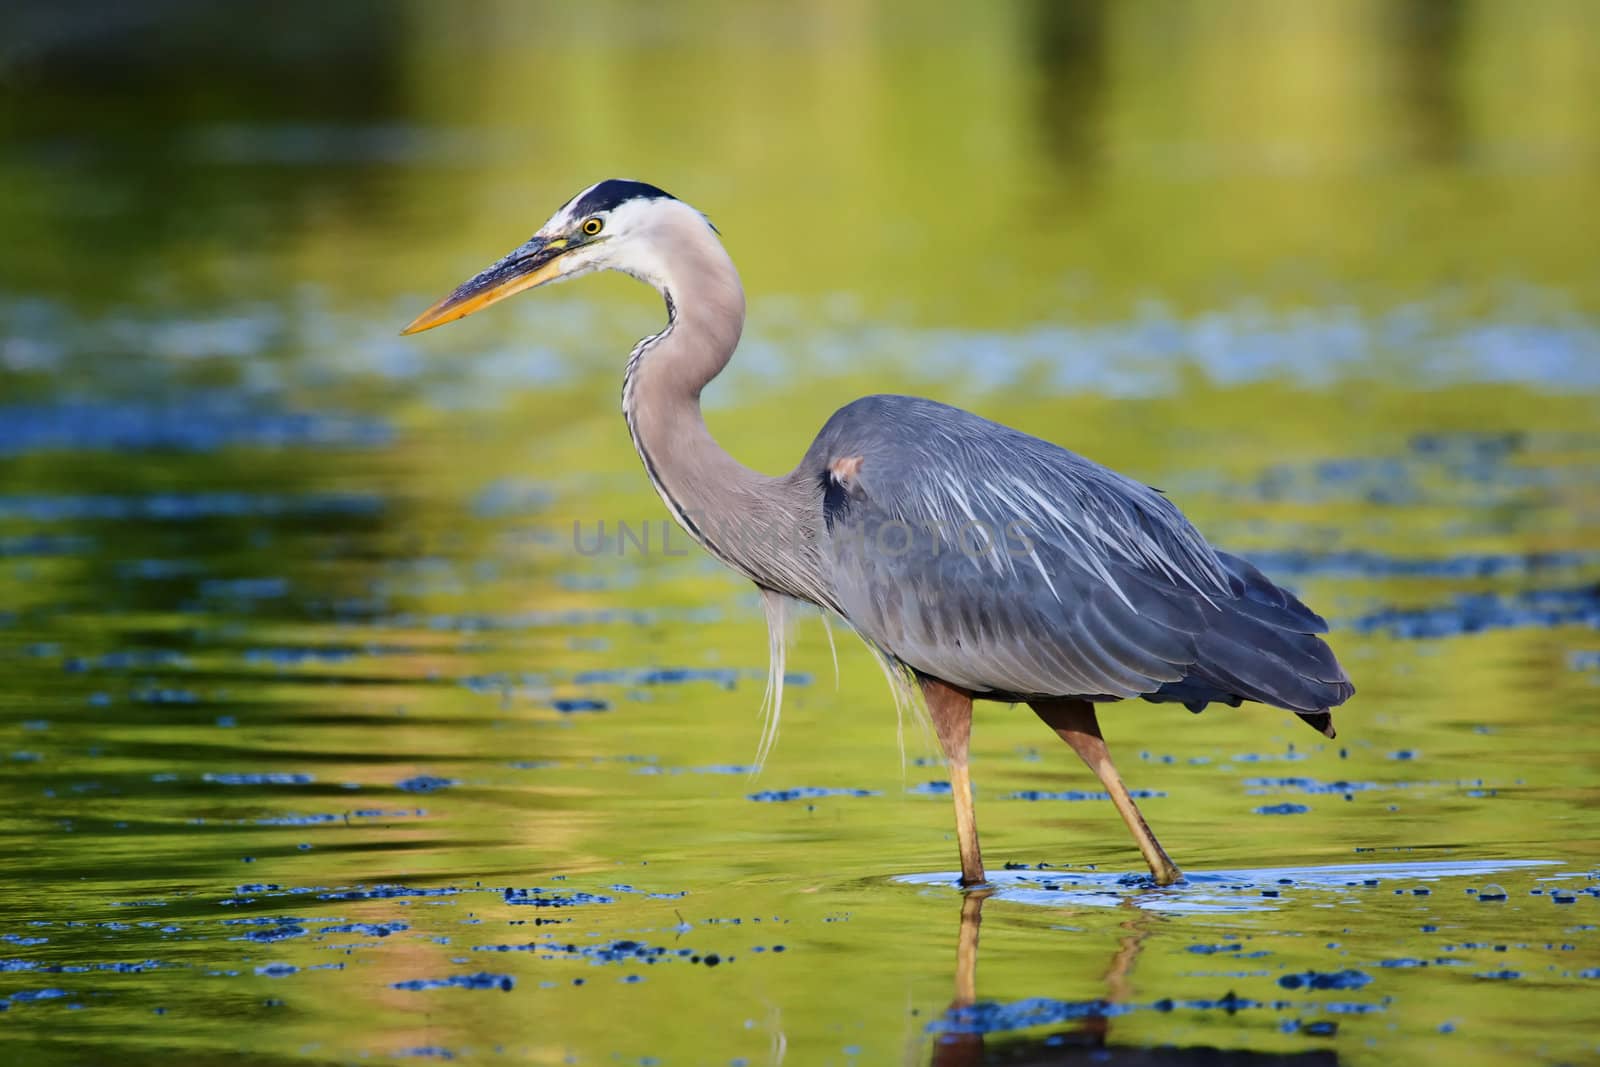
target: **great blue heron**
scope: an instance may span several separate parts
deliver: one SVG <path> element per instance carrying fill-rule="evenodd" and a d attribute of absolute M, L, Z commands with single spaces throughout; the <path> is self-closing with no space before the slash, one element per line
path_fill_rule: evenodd
<path fill-rule="evenodd" d="M 746 304 L 738 272 L 705 216 L 653 185 L 613 178 L 589 187 L 562 206 L 532 238 L 417 317 L 405 334 L 451 322 L 523 290 L 600 270 L 619 270 L 651 285 L 666 299 L 667 325 L 632 348 L 622 390 L 622 413 L 648 476 L 675 520 L 713 556 L 754 582 L 763 596 L 771 638 L 768 721 L 761 751 L 770 746 L 780 709 L 787 605 L 803 600 L 847 621 L 887 667 L 899 701 L 914 678 L 950 767 L 964 886 L 985 882 L 967 766 L 973 699 L 1026 703 L 1093 769 L 1129 828 L 1159 885 L 1182 876 L 1154 838 L 1115 769 L 1098 725 L 1094 703 L 1137 697 L 1201 709 L 1209 702 L 1257 701 L 1291 710 L 1331 739 L 1332 709 L 1354 693 L 1348 677 L 1322 639 L 1325 621 L 1247 562 L 1212 548 L 1163 494 L 1051 443 L 931 400 L 882 394 L 857 400 L 832 415 L 794 471 L 772 478 L 744 467 L 716 443 L 701 416 L 700 391 L 727 365 L 741 335 Z"/>

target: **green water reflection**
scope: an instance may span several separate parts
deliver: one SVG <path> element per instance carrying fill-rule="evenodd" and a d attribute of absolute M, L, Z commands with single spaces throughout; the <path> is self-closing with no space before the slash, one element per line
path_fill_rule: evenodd
<path fill-rule="evenodd" d="M 1600 549 L 1600 219 L 1600 17 L 1585 3 L 532 5 L 507 3 L 20 5 L 0 61 L 0 857 L 0 1043 L 20 1062 L 352 1062 L 365 1058 L 601 1063 L 1081 1062 L 1090 1052 L 1194 1063 L 1209 1049 L 1322 1063 L 1584 1061 L 1600 1056 L 1596 803 Z M 531 296 L 422 339 L 394 334 L 425 303 L 514 244 L 579 187 L 613 173 L 656 181 L 710 213 L 744 273 L 752 319 L 734 368 L 707 395 L 714 432 L 752 466 L 787 470 L 834 408 L 866 391 L 915 391 L 996 416 L 1164 487 L 1215 542 L 1258 557 L 1335 621 L 1334 643 L 1361 688 L 1328 743 L 1278 711 L 1126 706 L 1106 714 L 1107 733 L 1160 836 L 1188 871 L 1230 873 L 1165 895 L 1114 881 L 1140 864 L 1109 804 L 1064 796 L 1093 782 L 1029 715 L 984 709 L 974 737 L 979 813 L 990 863 L 1020 865 L 981 910 L 929 875 L 955 866 L 945 774 L 914 727 L 900 744 L 883 680 L 852 638 L 803 627 L 777 753 L 751 782 L 766 641 L 752 593 L 699 553 L 577 552 L 573 530 L 662 520 L 615 409 L 624 353 L 662 314 L 636 283 L 610 277 Z M 802 787 L 841 793 L 771 802 L 750 795 Z"/>

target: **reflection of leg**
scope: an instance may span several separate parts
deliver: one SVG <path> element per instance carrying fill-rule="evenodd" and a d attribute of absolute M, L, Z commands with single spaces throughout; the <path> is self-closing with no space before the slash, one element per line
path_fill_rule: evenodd
<path fill-rule="evenodd" d="M 955 809 L 963 886 L 978 886 L 986 881 L 978 840 L 968 767 L 968 753 L 972 711 L 972 701 L 970 693 L 934 679 L 923 678 L 922 688 L 931 718 L 947 760 Z"/>
<path fill-rule="evenodd" d="M 1112 799 L 1148 864 L 1157 885 L 1170 885 L 1183 876 L 1158 843 L 1120 779 L 1100 731 L 1093 705 L 1085 700 L 1058 699 L 1030 703 L 1034 710 L 1079 756 L 1094 772 Z"/>
<path fill-rule="evenodd" d="M 953 1019 L 976 1003 L 976 973 L 982 905 L 990 892 L 978 891 L 963 895 L 958 940 L 954 995 L 946 1017 Z M 934 1040 L 930 1067 L 971 1067 L 983 1063 L 984 1039 L 981 1032 L 942 1033 Z"/>
<path fill-rule="evenodd" d="M 1135 905 L 1131 899 L 1124 897 L 1119 905 L 1131 918 L 1119 925 L 1128 933 L 1118 940 L 1118 948 L 1108 964 L 1104 979 L 1106 987 L 1106 1002 L 1114 1006 L 1128 1003 L 1132 999 L 1131 974 L 1144 940 L 1149 935 L 1152 916 Z M 1112 1011 L 1085 1019 L 1078 1032 L 1092 1039 L 1096 1046 L 1103 1047 L 1109 1042 L 1116 1012 Z"/>
<path fill-rule="evenodd" d="M 957 966 L 953 1007 L 967 1007 L 976 1002 L 976 973 L 982 906 L 989 892 L 975 892 L 963 896 L 957 951 Z"/>
<path fill-rule="evenodd" d="M 1137 959 L 1143 942 L 1150 932 L 1151 915 L 1136 906 L 1130 898 L 1123 898 L 1119 906 L 1131 917 L 1120 926 L 1128 933 L 1119 940 L 1119 946 L 1108 967 L 1105 978 L 1108 1002 L 1115 1004 L 1127 1002 L 1132 996 L 1130 981 L 1133 966 Z"/>

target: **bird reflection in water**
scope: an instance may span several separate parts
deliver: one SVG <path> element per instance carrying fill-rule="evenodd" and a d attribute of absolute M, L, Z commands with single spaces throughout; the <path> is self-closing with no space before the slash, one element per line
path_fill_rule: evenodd
<path fill-rule="evenodd" d="M 1083 1009 L 1068 1027 L 1041 1038 L 1001 1035 L 986 1002 L 977 999 L 977 967 L 983 908 L 990 892 L 964 893 L 961 904 L 953 998 L 947 1011 L 932 1026 L 931 1067 L 967 1067 L 1002 1064 L 1012 1067 L 1067 1067 L 1110 1064 L 1137 1067 L 1262 1067 L 1277 1065 L 1297 1067 L 1337 1067 L 1339 1057 L 1329 1048 L 1296 1053 L 1265 1053 L 1196 1046 L 1117 1044 L 1112 1041 L 1112 1021 L 1131 1000 L 1130 975 L 1144 943 L 1159 918 L 1124 903 L 1131 916 L 1123 925 L 1126 935 L 1121 938 L 1105 972 L 1106 999 L 1061 1007 Z"/>

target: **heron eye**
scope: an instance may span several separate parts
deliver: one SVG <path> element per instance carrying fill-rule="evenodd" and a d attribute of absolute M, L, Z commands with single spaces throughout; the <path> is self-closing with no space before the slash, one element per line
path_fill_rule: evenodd
<path fill-rule="evenodd" d="M 582 227 L 582 231 L 585 235 L 592 236 L 599 234 L 605 225 L 599 217 L 590 217 L 583 222 Z"/>

